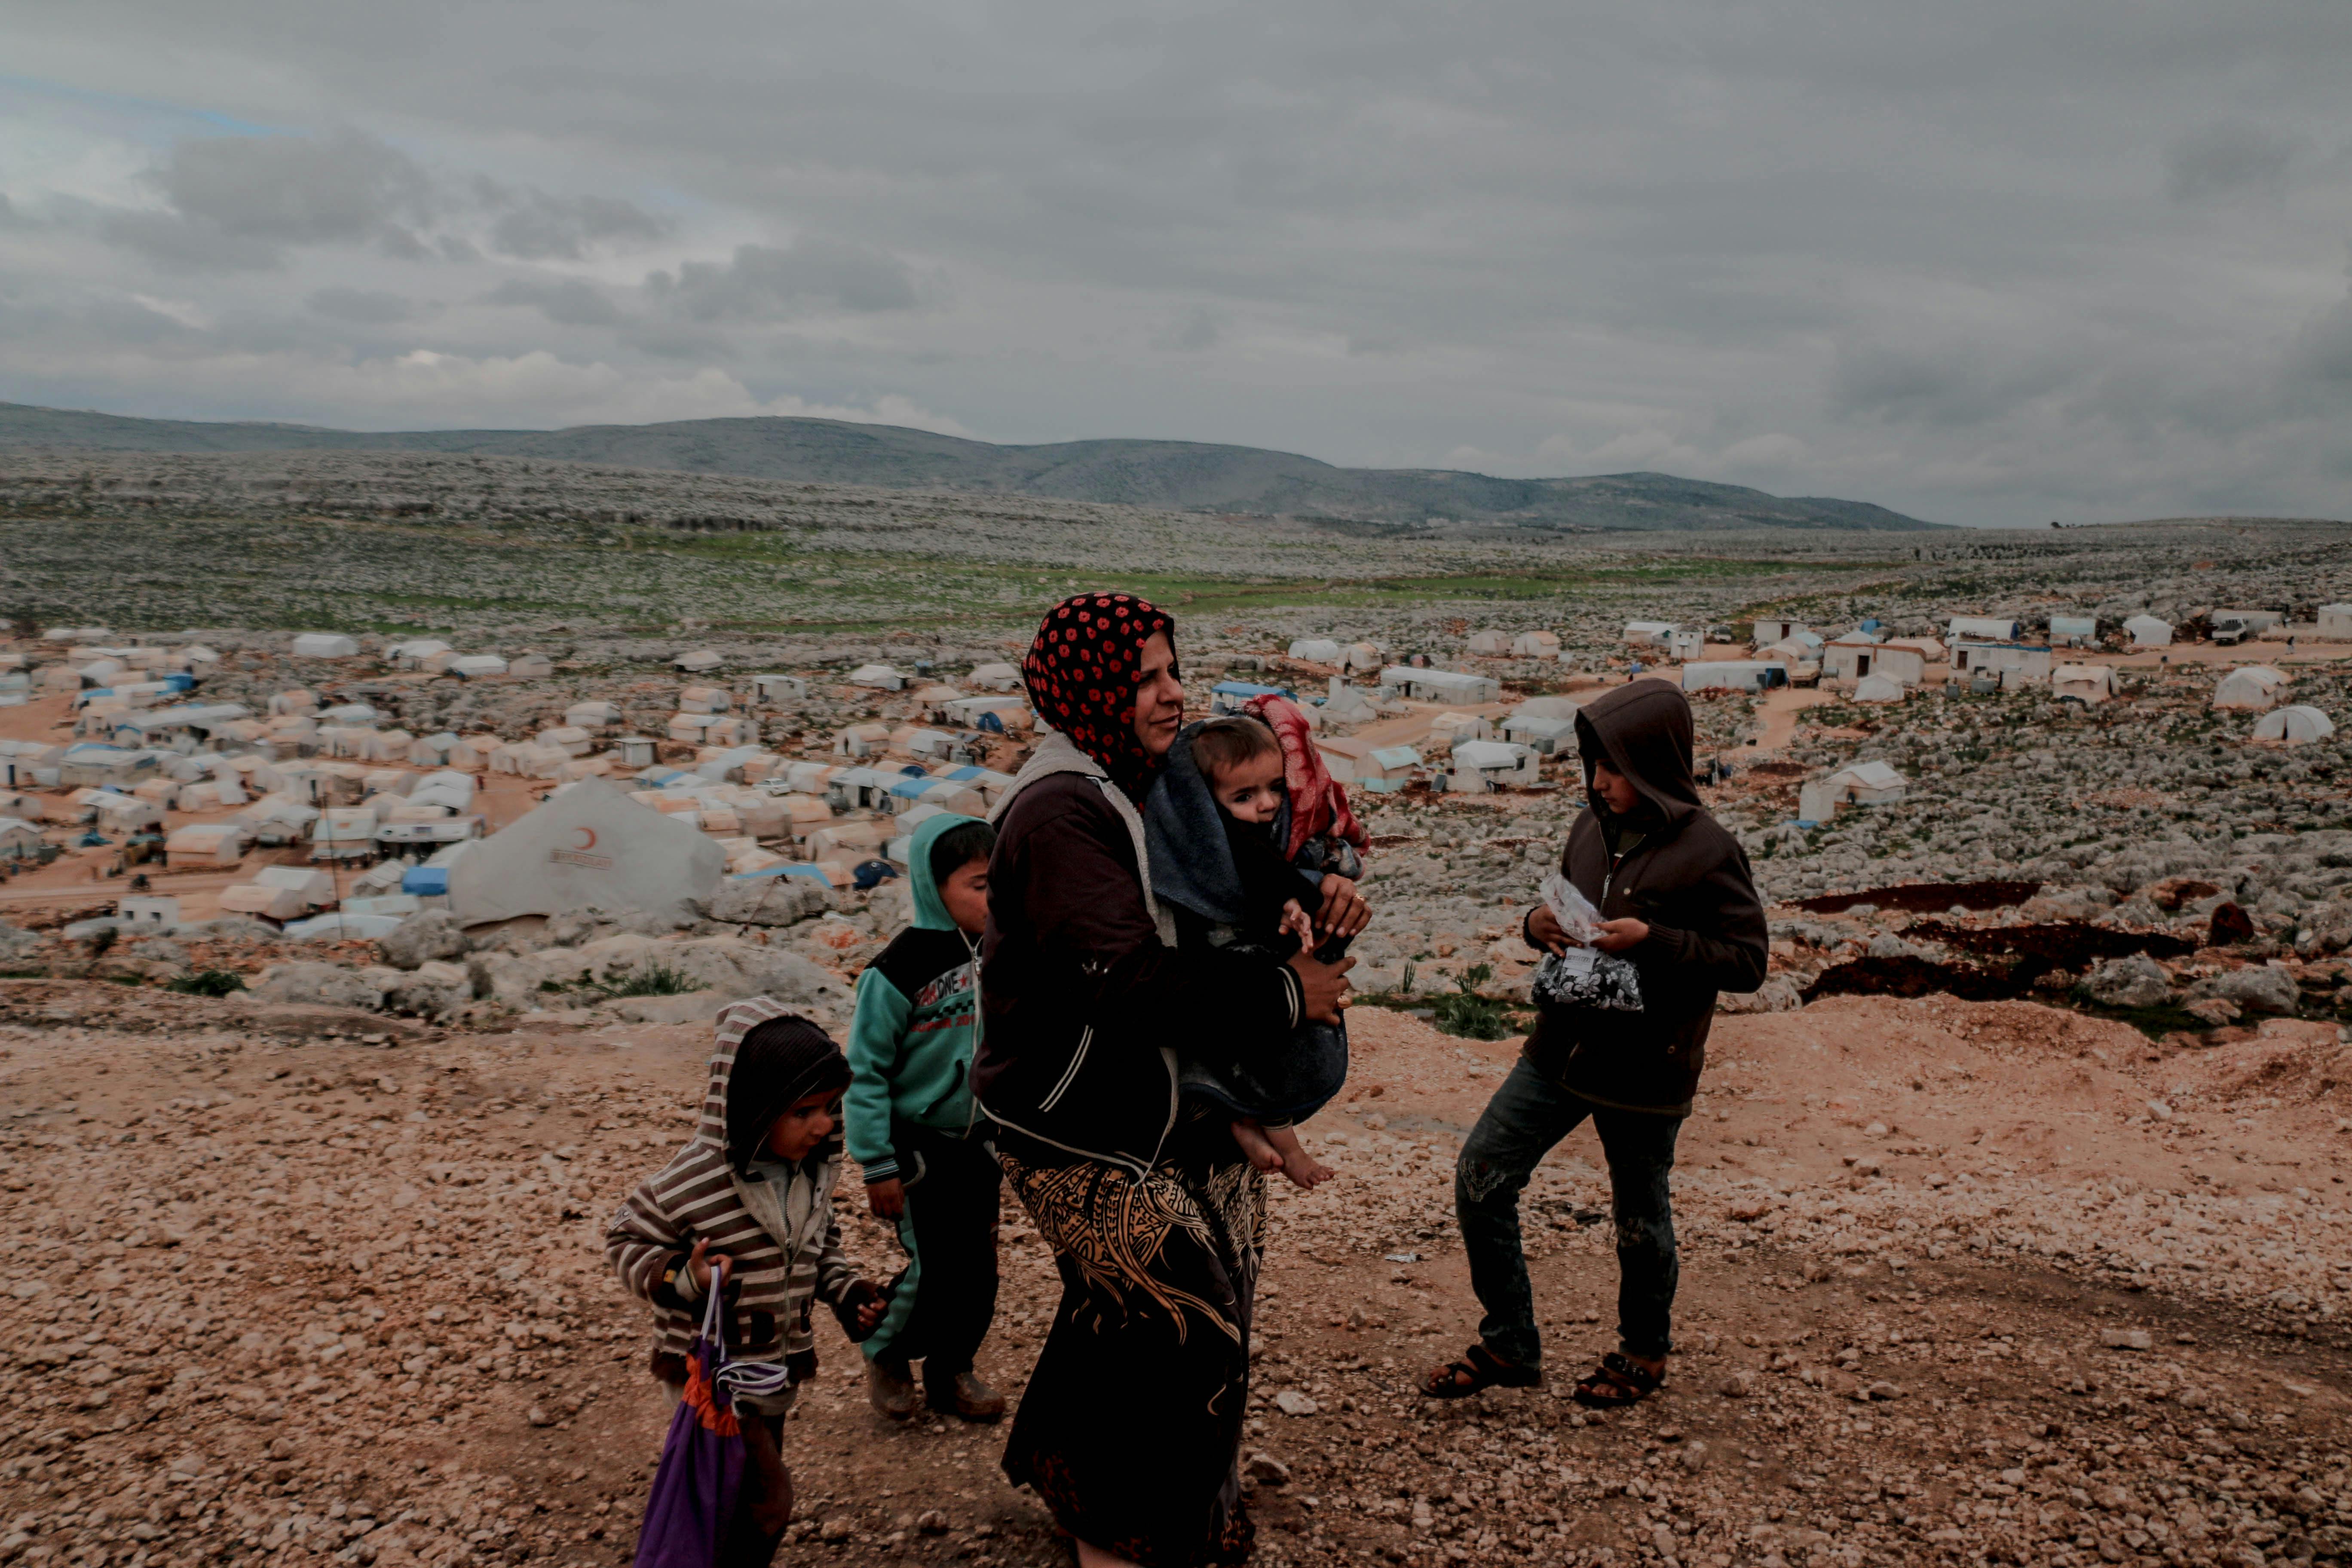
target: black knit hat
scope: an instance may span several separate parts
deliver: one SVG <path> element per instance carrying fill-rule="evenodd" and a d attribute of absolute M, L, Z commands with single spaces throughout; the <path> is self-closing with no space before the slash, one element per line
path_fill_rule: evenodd
<path fill-rule="evenodd" d="M 777 1121 L 798 1100 L 812 1094 L 845 1089 L 853 1076 L 845 1054 L 822 1028 L 800 1016 L 788 1015 L 765 1021 L 746 1032 L 738 1047 L 728 1080 L 726 1125 L 728 1161 L 739 1172 L 748 1169 Z"/>

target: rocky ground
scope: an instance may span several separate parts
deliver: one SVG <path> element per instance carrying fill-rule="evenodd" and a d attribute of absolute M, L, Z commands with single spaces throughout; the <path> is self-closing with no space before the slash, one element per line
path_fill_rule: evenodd
<path fill-rule="evenodd" d="M 2331 1025 L 2279 1022 L 2221 1048 L 2170 1048 L 2119 1023 L 2026 1003 L 1836 996 L 1793 1012 L 1719 1018 L 1713 1069 L 1680 1148 L 1681 1345 L 1664 1396 L 1626 1416 L 1586 1416 L 1562 1394 L 1606 1338 L 1614 1279 L 1597 1148 L 1580 1132 L 1548 1162 L 1527 1202 L 1552 1372 L 1549 1387 L 1432 1407 L 1411 1394 L 1413 1375 L 1467 1343 L 1476 1321 L 1450 1216 L 1451 1157 L 1514 1047 L 1442 1035 L 1402 1013 L 1360 1009 L 1350 1096 L 1308 1131 L 1340 1176 L 1315 1194 L 1279 1191 L 1255 1355 L 1249 1464 L 1264 1563 L 2249 1563 L 2334 1560 L 2352 1552 L 2346 1394 L 2352 1389 L 2352 1221 L 2342 1172 L 2351 1064 Z M 34 1564 L 625 1563 L 667 1412 L 643 1369 L 646 1317 L 604 1270 L 598 1240 L 612 1204 L 687 1134 L 699 1086 L 705 1027 L 540 1018 L 495 1034 L 300 1016 L 83 980 L 0 980 L 0 1272 L 2 1558 Z M 1040 1511 L 997 1471 L 1000 1433 L 927 1417 L 891 1430 L 865 1407 L 855 1352 L 826 1329 L 816 1391 L 786 1428 L 803 1506 L 782 1563 L 1042 1564 L 1062 1560 Z M 1018 1215 L 1006 1215 L 1004 1300 L 982 1371 L 1016 1393 L 1053 1303 L 1049 1260 Z M 849 1250 L 871 1272 L 895 1266 L 883 1232 L 851 1215 Z"/>

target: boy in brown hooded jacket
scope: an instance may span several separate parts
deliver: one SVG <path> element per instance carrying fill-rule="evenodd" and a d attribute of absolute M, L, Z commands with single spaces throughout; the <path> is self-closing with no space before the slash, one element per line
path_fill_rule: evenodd
<path fill-rule="evenodd" d="M 1718 991 L 1753 992 L 1764 980 L 1768 948 L 1764 915 L 1740 844 L 1705 810 L 1694 783 L 1694 724 L 1685 694 L 1663 679 L 1637 679 L 1586 705 L 1576 721 L 1589 803 L 1570 831 L 1560 871 L 1601 912 L 1601 933 L 1591 944 L 1634 965 L 1644 1005 L 1639 1011 L 1544 1006 L 1517 1063 L 1466 1141 L 1457 1164 L 1456 1207 L 1475 1290 L 1486 1309 L 1480 1344 L 1423 1382 L 1431 1397 L 1461 1397 L 1490 1384 L 1528 1385 L 1540 1381 L 1540 1349 L 1518 1223 L 1518 1197 L 1537 1163 L 1586 1118 L 1592 1119 L 1609 1166 L 1620 1271 L 1620 1348 L 1576 1386 L 1576 1398 L 1591 1405 L 1630 1405 L 1655 1390 L 1663 1377 L 1678 1272 L 1668 1181 L 1681 1121 L 1690 1111 Z M 1571 942 L 1548 907 L 1538 903 L 1523 926 L 1528 944 L 1558 953 Z"/>

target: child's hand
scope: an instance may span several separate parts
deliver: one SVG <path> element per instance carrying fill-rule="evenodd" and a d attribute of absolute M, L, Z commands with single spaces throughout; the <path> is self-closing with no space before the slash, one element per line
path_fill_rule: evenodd
<path fill-rule="evenodd" d="M 1303 947 L 1312 947 L 1314 934 L 1313 924 L 1297 900 L 1286 901 L 1279 930 L 1296 937 Z"/>
<path fill-rule="evenodd" d="M 861 1335 L 871 1332 L 878 1324 L 887 1311 L 888 1303 L 878 1287 L 872 1280 L 860 1279 L 852 1288 L 858 1297 L 854 1311 Z"/>
<path fill-rule="evenodd" d="M 903 1215 L 905 1207 L 905 1188 L 900 1178 L 892 1177 L 867 1184 L 866 1191 L 871 1213 L 878 1219 L 896 1221 Z"/>
<path fill-rule="evenodd" d="M 707 1296 L 711 1288 L 712 1269 L 709 1258 L 709 1238 L 697 1238 L 689 1256 L 688 1267 L 699 1296 Z"/>
<path fill-rule="evenodd" d="M 1599 922 L 1598 934 L 1591 944 L 1604 952 L 1620 952 L 1639 944 L 1650 936 L 1650 929 L 1645 922 L 1638 919 L 1628 917 Z"/>
<path fill-rule="evenodd" d="M 1537 945 L 1553 953 L 1563 953 L 1570 945 L 1582 945 L 1570 939 L 1549 905 L 1538 905 L 1531 913 L 1527 922 L 1527 933 Z"/>
<path fill-rule="evenodd" d="M 1369 904 L 1357 893 L 1355 881 L 1344 877 L 1326 875 L 1321 881 L 1322 902 L 1316 923 L 1328 937 L 1350 938 L 1361 932 L 1368 925 L 1370 913 Z"/>

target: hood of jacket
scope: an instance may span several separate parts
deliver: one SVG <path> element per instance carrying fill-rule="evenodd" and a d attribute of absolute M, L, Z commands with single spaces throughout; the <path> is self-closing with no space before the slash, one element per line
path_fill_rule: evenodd
<path fill-rule="evenodd" d="M 953 931 L 958 929 L 940 895 L 931 864 L 931 848 L 940 836 L 957 826 L 978 819 L 953 813 L 943 813 L 926 818 L 914 830 L 908 853 L 908 878 L 912 894 L 914 928 L 926 930 Z"/>
<path fill-rule="evenodd" d="M 1663 679 L 1643 678 L 1613 690 L 1580 709 L 1577 721 L 1580 747 L 1589 758 L 1594 741 L 1618 773 L 1628 779 L 1665 827 L 1678 827 L 1705 808 L 1694 781 L 1695 726 L 1687 699 L 1679 688 Z M 1585 761 L 1587 796 L 1591 797 L 1592 765 Z"/>
<path fill-rule="evenodd" d="M 693 1142 L 710 1145 L 724 1160 L 728 1145 L 727 1121 L 728 1094 L 736 1055 L 743 1037 L 757 1025 L 790 1013 L 793 1010 L 771 997 L 761 996 L 730 1005 L 719 1012 L 714 1023 L 714 1050 L 709 1061 L 706 1092 Z"/>
<path fill-rule="evenodd" d="M 1141 808 L 1151 890 L 1163 901 L 1181 906 L 1214 923 L 1238 924 L 1244 919 L 1245 889 L 1229 842 L 1226 822 L 1214 800 L 1213 787 L 1192 758 L 1192 742 L 1207 721 L 1196 721 L 1182 727 Z"/>

